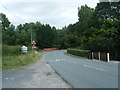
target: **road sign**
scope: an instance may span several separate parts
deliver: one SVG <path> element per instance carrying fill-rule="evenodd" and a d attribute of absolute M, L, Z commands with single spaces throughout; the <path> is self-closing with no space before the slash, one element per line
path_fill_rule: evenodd
<path fill-rule="evenodd" d="M 36 49 L 37 47 L 36 46 L 32 46 L 32 49 Z"/>
<path fill-rule="evenodd" d="M 37 44 L 36 43 L 33 39 L 32 44 L 33 45 Z"/>

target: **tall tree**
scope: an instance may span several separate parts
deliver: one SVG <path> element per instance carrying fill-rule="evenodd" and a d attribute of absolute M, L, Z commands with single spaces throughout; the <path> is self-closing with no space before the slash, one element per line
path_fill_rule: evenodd
<path fill-rule="evenodd" d="M 97 17 L 99 21 L 102 21 L 106 19 L 112 19 L 110 20 L 120 19 L 120 10 L 119 12 L 120 8 L 120 2 L 101 2 L 99 3 L 98 3 L 95 9 L 95 17 Z"/>
<path fill-rule="evenodd" d="M 1 13 L 0 14 L 1 18 L 0 18 L 2 22 L 2 29 L 5 30 L 9 27 L 10 23 L 10 22 L 6 16 L 5 14 Z"/>
<path fill-rule="evenodd" d="M 85 37 L 85 35 L 84 34 L 87 29 L 87 27 L 89 24 L 89 22 L 88 22 L 92 16 L 94 11 L 94 9 L 87 6 L 88 5 L 83 5 L 85 6 L 80 6 L 82 7 L 78 8 L 78 13 L 79 21 L 76 25 L 76 33 L 79 39 L 80 43 L 81 44 L 82 44 Z"/>
<path fill-rule="evenodd" d="M 16 37 L 15 26 L 13 24 L 9 25 L 9 29 L 8 27 L 7 29 L 2 31 L 2 38 L 3 44 L 11 45 L 15 45 L 16 39 Z"/>
<path fill-rule="evenodd" d="M 39 47 L 40 48 L 45 48 L 52 47 L 54 43 L 54 39 L 55 41 L 54 37 L 55 33 L 54 35 L 55 31 L 54 33 L 54 28 L 51 28 L 51 26 L 47 24 L 45 25 L 43 25 L 39 23 L 37 23 L 36 28 L 37 28 L 36 31 L 36 36 L 37 44 Z"/>

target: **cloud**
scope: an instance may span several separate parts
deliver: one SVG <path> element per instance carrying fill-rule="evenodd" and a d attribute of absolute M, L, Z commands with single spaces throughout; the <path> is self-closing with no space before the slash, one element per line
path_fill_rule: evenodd
<path fill-rule="evenodd" d="M 78 6 L 81 7 L 79 6 L 84 5 L 86 4 L 91 7 L 94 8 L 97 4 L 98 1 L 96 0 L 90 0 L 92 1 L 85 0 L 80 2 L 77 0 L 76 1 L 72 0 L 43 0 L 45 1 L 41 0 L 30 0 L 32 1 L 24 0 L 2 0 L 2 4 L 6 6 L 9 11 L 4 8 L 0 6 L 1 10 L 1 12 L 5 13 L 8 18 L 13 24 L 17 25 L 21 23 L 24 24 L 22 23 L 29 22 L 33 22 L 40 21 L 40 22 L 45 24 L 49 24 L 58 28 L 61 28 L 68 24 L 77 22 L 78 20 L 78 15 L 77 17 L 78 10 Z"/>

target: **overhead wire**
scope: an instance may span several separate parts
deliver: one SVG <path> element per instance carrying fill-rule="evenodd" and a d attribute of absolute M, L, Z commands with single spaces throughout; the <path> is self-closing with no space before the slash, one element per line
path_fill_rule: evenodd
<path fill-rule="evenodd" d="M 4 5 L 1 3 L 0 4 L 0 5 L 8 11 L 14 16 L 18 19 L 24 22 L 26 22 L 24 20 L 16 15 Z"/>

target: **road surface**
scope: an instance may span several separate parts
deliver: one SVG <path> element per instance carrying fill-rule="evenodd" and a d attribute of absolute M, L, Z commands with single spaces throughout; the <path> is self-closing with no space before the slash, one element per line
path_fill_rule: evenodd
<path fill-rule="evenodd" d="M 18 70 L 11 70 L 3 71 L 2 74 L 2 88 L 70 88 L 72 87 L 67 83 L 57 74 L 56 73 L 50 66 L 50 65 L 46 63 L 42 58 L 40 61 L 35 64 L 32 65 L 26 68 Z M 11 90 L 13 89 L 9 89 Z M 23 89 L 19 89 L 21 90 Z"/>
<path fill-rule="evenodd" d="M 118 74 L 118 63 L 110 62 L 95 61 L 90 60 L 80 59 L 73 57 L 65 55 L 66 50 L 59 50 L 55 51 L 49 52 L 44 55 L 44 60 L 45 60 L 50 64 L 52 68 L 54 68 L 56 72 L 60 74 L 65 80 L 75 88 L 118 88 L 118 77 L 120 77 Z"/>

